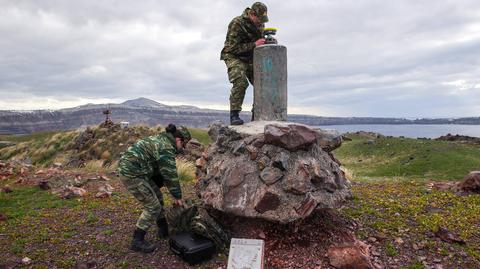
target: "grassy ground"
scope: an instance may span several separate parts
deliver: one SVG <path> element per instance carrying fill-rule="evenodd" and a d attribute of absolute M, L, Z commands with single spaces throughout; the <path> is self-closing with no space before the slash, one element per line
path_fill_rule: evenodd
<path fill-rule="evenodd" d="M 442 180 L 460 180 L 471 171 L 480 169 L 480 146 L 449 142 L 386 137 L 375 139 L 359 136 L 352 136 L 353 140 L 345 143 L 333 153 L 353 176 L 352 190 L 354 197 L 342 211 L 363 225 L 356 234 L 365 241 L 372 237 L 380 239 L 370 243 L 378 246 L 392 263 L 398 259 L 397 265 L 404 268 L 427 268 L 417 257 L 429 257 L 430 264 L 434 264 L 434 259 L 453 268 L 478 268 L 480 264 L 480 195 L 460 196 L 451 191 L 441 191 L 427 187 L 427 182 Z M 462 245 L 443 242 L 433 234 L 441 227 L 445 228 L 459 236 L 466 244 Z"/>
<path fill-rule="evenodd" d="M 443 264 L 445 268 L 480 268 L 480 195 L 460 196 L 451 191 L 442 191 L 428 188 L 427 183 L 431 181 L 462 179 L 470 170 L 480 170 L 480 147 L 458 143 L 400 138 L 384 138 L 374 139 L 353 135 L 353 141 L 346 142 L 334 153 L 352 176 L 352 190 L 354 198 L 337 212 L 359 223 L 356 236 L 371 245 L 372 255 L 388 264 L 388 268 L 426 268 L 435 264 Z M 110 182 L 115 188 L 114 195 L 108 199 L 94 199 L 95 190 L 90 190 L 86 197 L 70 200 L 61 200 L 57 196 L 34 187 L 15 184 L 16 177 L 0 182 L 0 187 L 9 184 L 13 189 L 13 193 L 0 193 L 0 212 L 8 217 L 8 221 L 0 221 L 0 251 L 6 261 L 18 261 L 27 256 L 33 260 L 35 269 L 52 267 L 70 268 L 79 263 L 94 262 L 102 268 L 154 268 L 160 264 L 169 264 L 169 268 L 191 268 L 168 252 L 167 240 L 158 241 L 160 250 L 151 255 L 141 255 L 128 250 L 129 239 L 136 219 L 140 213 L 140 207 L 117 180 Z M 55 151 L 41 166 L 65 157 L 68 140 L 79 135 L 74 132 L 36 134 L 22 140 L 18 145 L 0 150 L 0 159 L 4 159 L 7 151 L 13 156 L 26 156 L 50 148 Z M 179 173 L 186 196 L 194 198 L 193 163 L 179 161 Z M 445 243 L 433 234 L 441 227 L 445 228 L 459 236 L 466 244 Z M 92 156 L 89 166 L 76 171 L 80 174 L 102 170 L 104 160 Z M 195 268 L 218 268 L 225 264 L 225 256 L 219 255 L 209 262 Z M 210 142 L 205 130 L 194 130 L 192 135 L 204 143 Z M 95 144 L 103 150 L 108 149 L 108 140 L 95 141 L 88 149 L 93 149 Z M 110 145 L 116 145 L 124 134 L 116 133 Z M 155 129 L 135 129 L 138 135 L 152 131 Z M 100 139 L 102 130 L 94 130 Z M 170 196 L 165 194 L 168 205 Z M 148 237 L 154 241 L 152 233 Z"/>
<path fill-rule="evenodd" d="M 140 126 L 136 126 L 125 129 L 118 127 L 110 129 L 95 127 L 83 132 L 74 131 L 58 132 L 44 132 L 18 136 L 0 136 L 0 141 L 9 141 L 18 143 L 17 145 L 0 148 L 0 160 L 5 160 L 13 158 L 31 163 L 34 165 L 46 167 L 56 163 L 60 163 L 64 165 L 71 162 L 74 167 L 83 161 L 82 166 L 86 166 L 89 170 L 101 169 L 107 167 L 115 168 L 120 154 L 136 141 L 143 137 L 157 134 L 164 129 L 160 126 L 154 127 Z M 209 144 L 211 141 L 207 133 L 204 129 L 190 128 L 192 136 L 205 145 Z"/>
<path fill-rule="evenodd" d="M 442 141 L 426 140 L 421 140 L 406 138 L 390 138 L 386 137 L 373 140 L 359 136 L 352 136 L 353 140 L 345 143 L 340 148 L 335 151 L 335 155 L 340 159 L 343 165 L 353 172 L 356 180 L 362 179 L 383 178 L 388 180 L 392 178 L 406 179 L 447 180 L 457 180 L 461 179 L 472 170 L 480 169 L 480 147 L 472 145 Z"/>

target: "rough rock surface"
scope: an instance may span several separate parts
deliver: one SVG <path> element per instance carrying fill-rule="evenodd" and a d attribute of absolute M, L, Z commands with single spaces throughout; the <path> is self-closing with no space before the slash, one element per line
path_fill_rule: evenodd
<path fill-rule="evenodd" d="M 463 181 L 458 184 L 458 186 L 459 190 L 464 192 L 471 193 L 475 193 L 480 194 L 480 171 L 472 171 L 465 177 Z"/>
<path fill-rule="evenodd" d="M 341 136 L 336 137 L 300 124 L 280 122 L 255 122 L 238 127 L 229 127 L 217 122 L 210 127 L 209 133 L 214 142 L 197 162 L 199 180 L 198 193 L 205 204 L 221 211 L 247 217 L 255 217 L 282 223 L 287 223 L 309 216 L 315 208 L 332 208 L 337 206 L 351 195 L 346 178 L 338 163 L 328 151 L 338 147 Z"/>

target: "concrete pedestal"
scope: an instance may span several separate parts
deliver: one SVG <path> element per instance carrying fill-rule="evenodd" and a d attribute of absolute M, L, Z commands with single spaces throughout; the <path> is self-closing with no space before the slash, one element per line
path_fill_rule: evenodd
<path fill-rule="evenodd" d="M 273 44 L 258 46 L 254 51 L 254 121 L 264 120 L 265 121 L 287 121 L 287 51 L 285 46 Z"/>

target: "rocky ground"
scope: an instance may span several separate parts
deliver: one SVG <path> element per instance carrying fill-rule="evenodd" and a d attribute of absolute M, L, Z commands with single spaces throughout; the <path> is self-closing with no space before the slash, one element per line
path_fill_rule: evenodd
<path fill-rule="evenodd" d="M 353 184 L 354 199 L 338 210 L 315 211 L 310 218 L 287 225 L 274 224 L 264 221 L 225 216 L 219 219 L 236 237 L 261 238 L 266 241 L 266 261 L 268 268 L 331 268 L 344 262 L 352 262 L 345 259 L 345 253 L 358 264 L 364 263 L 366 267 L 353 268 L 476 268 L 480 266 L 479 258 L 480 235 L 479 231 L 480 199 L 478 195 L 458 195 L 450 188 L 453 184 L 407 182 L 362 182 Z M 166 240 L 156 240 L 151 232 L 149 239 L 157 242 L 158 250 L 151 254 L 140 254 L 129 251 L 128 247 L 134 223 L 141 210 L 112 173 L 102 174 L 54 168 L 40 171 L 8 164 L 3 171 L 13 172 L 1 181 L 0 210 L 3 219 L 0 223 L 0 248 L 2 255 L 0 268 L 206 268 L 226 268 L 226 254 L 218 254 L 208 262 L 191 267 L 170 252 Z M 62 197 L 60 177 L 66 185 L 74 184 L 85 191 Z M 187 197 L 194 198 L 194 182 L 185 181 L 183 185 Z M 110 187 L 111 195 L 97 195 L 107 183 Z M 42 181 L 51 182 L 51 189 L 43 190 L 37 185 Z M 440 233 L 435 227 L 444 229 Z"/>
<path fill-rule="evenodd" d="M 472 175 L 468 184 L 457 184 L 458 180 L 480 165 L 478 147 L 474 145 L 456 144 L 452 142 L 385 138 L 376 135 L 361 138 L 355 137 L 333 153 L 347 167 L 346 172 L 352 182 L 353 198 L 338 209 L 315 211 L 309 218 L 286 225 L 274 224 L 260 220 L 240 218 L 224 215 L 218 219 L 237 237 L 260 238 L 266 241 L 265 259 L 267 268 L 341 268 L 349 263 L 357 266 L 344 268 L 480 268 L 480 176 Z M 157 251 L 147 255 L 130 252 L 128 248 L 136 219 L 141 211 L 140 207 L 109 169 L 102 167 L 67 168 L 56 163 L 56 157 L 52 155 L 43 167 L 17 161 L 0 162 L 0 268 L 226 268 L 227 255 L 217 253 L 210 261 L 191 267 L 170 252 L 167 240 L 156 240 L 153 231 L 147 237 L 158 244 Z M 182 172 L 182 185 L 187 198 L 195 199 L 196 181 Z M 20 143 L 18 148 L 33 147 L 45 154 L 39 142 L 27 144 Z M 48 141 L 56 139 L 48 137 L 41 141 L 53 151 L 57 147 Z M 459 192 L 460 186 L 466 187 L 469 192 Z M 170 204 L 169 194 L 165 194 L 166 204 Z M 181 167 L 192 168 L 186 162 Z"/>

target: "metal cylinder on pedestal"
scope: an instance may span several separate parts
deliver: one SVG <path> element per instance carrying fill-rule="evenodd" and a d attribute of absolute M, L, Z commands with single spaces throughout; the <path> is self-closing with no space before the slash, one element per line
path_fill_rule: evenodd
<path fill-rule="evenodd" d="M 254 115 L 253 120 L 257 121 L 262 120 L 269 121 L 273 120 L 282 121 L 287 121 L 287 51 L 285 46 L 274 44 L 267 44 L 255 48 L 253 60 L 254 80 L 254 105 L 253 109 Z"/>

